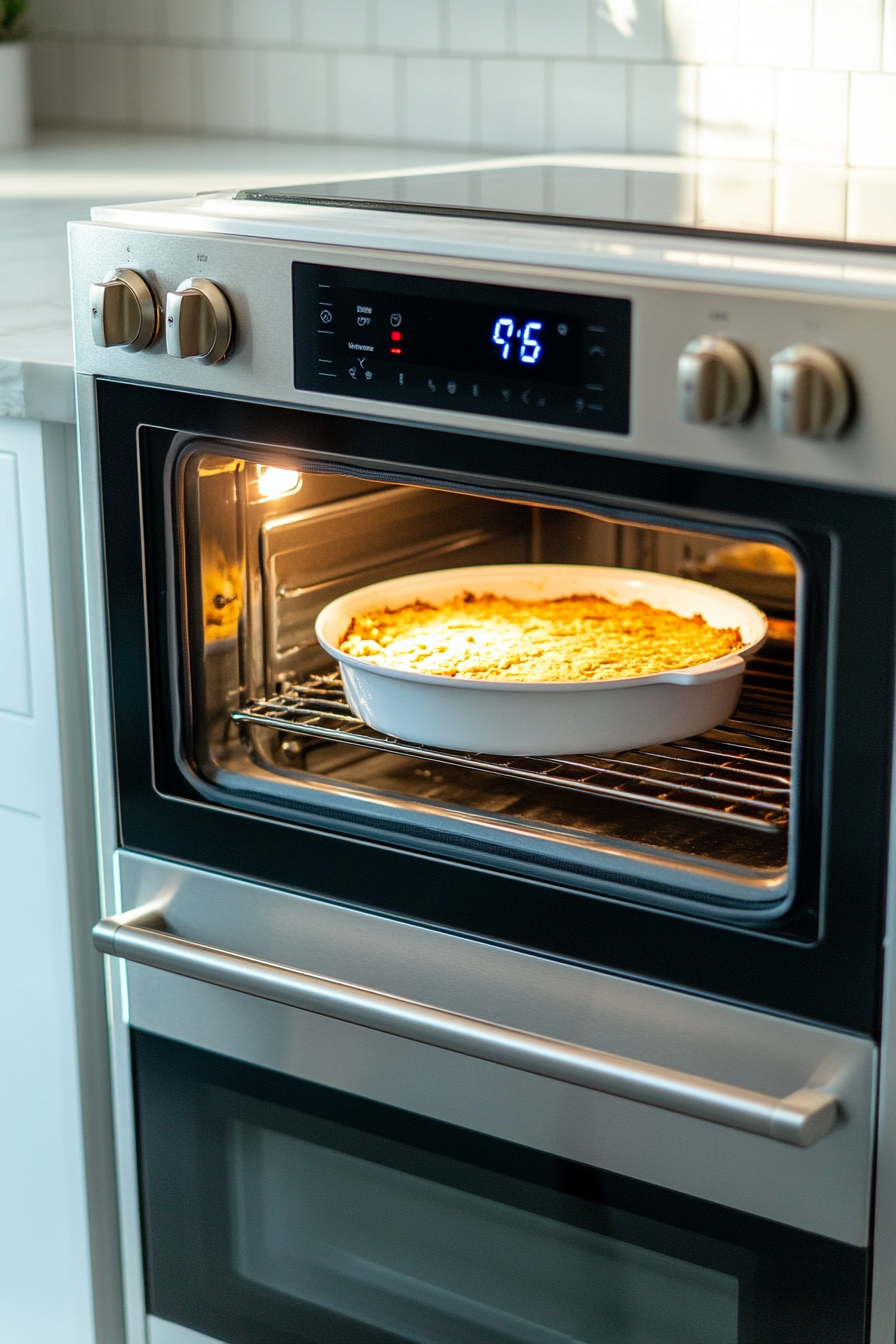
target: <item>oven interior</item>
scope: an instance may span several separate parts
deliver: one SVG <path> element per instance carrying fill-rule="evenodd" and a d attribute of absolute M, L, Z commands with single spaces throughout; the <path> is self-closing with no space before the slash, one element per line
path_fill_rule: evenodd
<path fill-rule="evenodd" d="M 414 825 L 460 842 L 480 832 L 523 864 L 533 855 L 588 887 L 589 873 L 629 883 L 636 899 L 710 902 L 733 918 L 781 914 L 793 889 L 795 778 L 794 701 L 799 649 L 800 558 L 778 539 L 721 527 L 715 532 L 627 522 L 575 500 L 564 506 L 367 477 L 302 459 L 193 439 L 177 455 L 174 539 L 181 558 L 180 621 L 186 662 L 176 672 L 183 711 L 181 761 L 194 780 L 263 812 L 324 795 L 361 827 L 413 812 Z M 385 578 L 466 565 L 521 562 L 611 565 L 685 576 L 734 591 L 759 605 L 770 619 L 770 639 L 748 666 L 740 701 L 732 718 L 695 738 L 607 756 L 504 758 L 446 751 L 382 736 L 351 715 L 336 668 L 313 636 L 316 615 L 334 597 Z"/>

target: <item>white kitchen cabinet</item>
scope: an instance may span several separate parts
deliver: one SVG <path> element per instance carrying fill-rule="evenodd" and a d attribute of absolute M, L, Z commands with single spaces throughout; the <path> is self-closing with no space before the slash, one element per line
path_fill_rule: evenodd
<path fill-rule="evenodd" d="M 97 906 L 83 642 L 74 426 L 0 417 L 0 931 L 0 1340 L 13 1344 L 115 1344 L 120 1338 L 117 1257 L 101 962 L 89 943 Z"/>

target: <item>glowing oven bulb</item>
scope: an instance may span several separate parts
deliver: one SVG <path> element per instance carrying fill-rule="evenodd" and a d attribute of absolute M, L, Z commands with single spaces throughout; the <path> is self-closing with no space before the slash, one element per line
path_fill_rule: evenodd
<path fill-rule="evenodd" d="M 301 484 L 301 474 L 297 471 L 273 467 L 263 467 L 259 469 L 258 488 L 259 494 L 264 498 L 274 498 L 292 493 L 299 489 Z"/>

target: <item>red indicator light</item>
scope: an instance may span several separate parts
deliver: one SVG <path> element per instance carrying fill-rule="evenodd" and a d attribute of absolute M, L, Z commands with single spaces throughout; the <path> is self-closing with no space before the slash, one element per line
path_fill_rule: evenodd
<path fill-rule="evenodd" d="M 402 352 L 400 348 L 394 346 L 390 348 L 390 353 L 400 355 Z"/>
<path fill-rule="evenodd" d="M 401 331 L 393 331 L 391 334 L 391 340 L 394 342 L 400 342 L 401 338 Z"/>

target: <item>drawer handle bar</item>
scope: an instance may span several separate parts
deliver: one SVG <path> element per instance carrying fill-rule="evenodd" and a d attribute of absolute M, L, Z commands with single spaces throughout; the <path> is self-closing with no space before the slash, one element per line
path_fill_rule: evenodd
<path fill-rule="evenodd" d="M 830 1132 L 839 1117 L 837 1097 L 809 1086 L 779 1098 L 594 1049 L 492 1023 L 305 971 L 301 971 L 188 941 L 166 931 L 164 906 L 154 902 L 118 916 L 103 918 L 92 931 L 95 945 L 102 952 L 204 982 L 448 1050 L 807 1148 Z"/>

